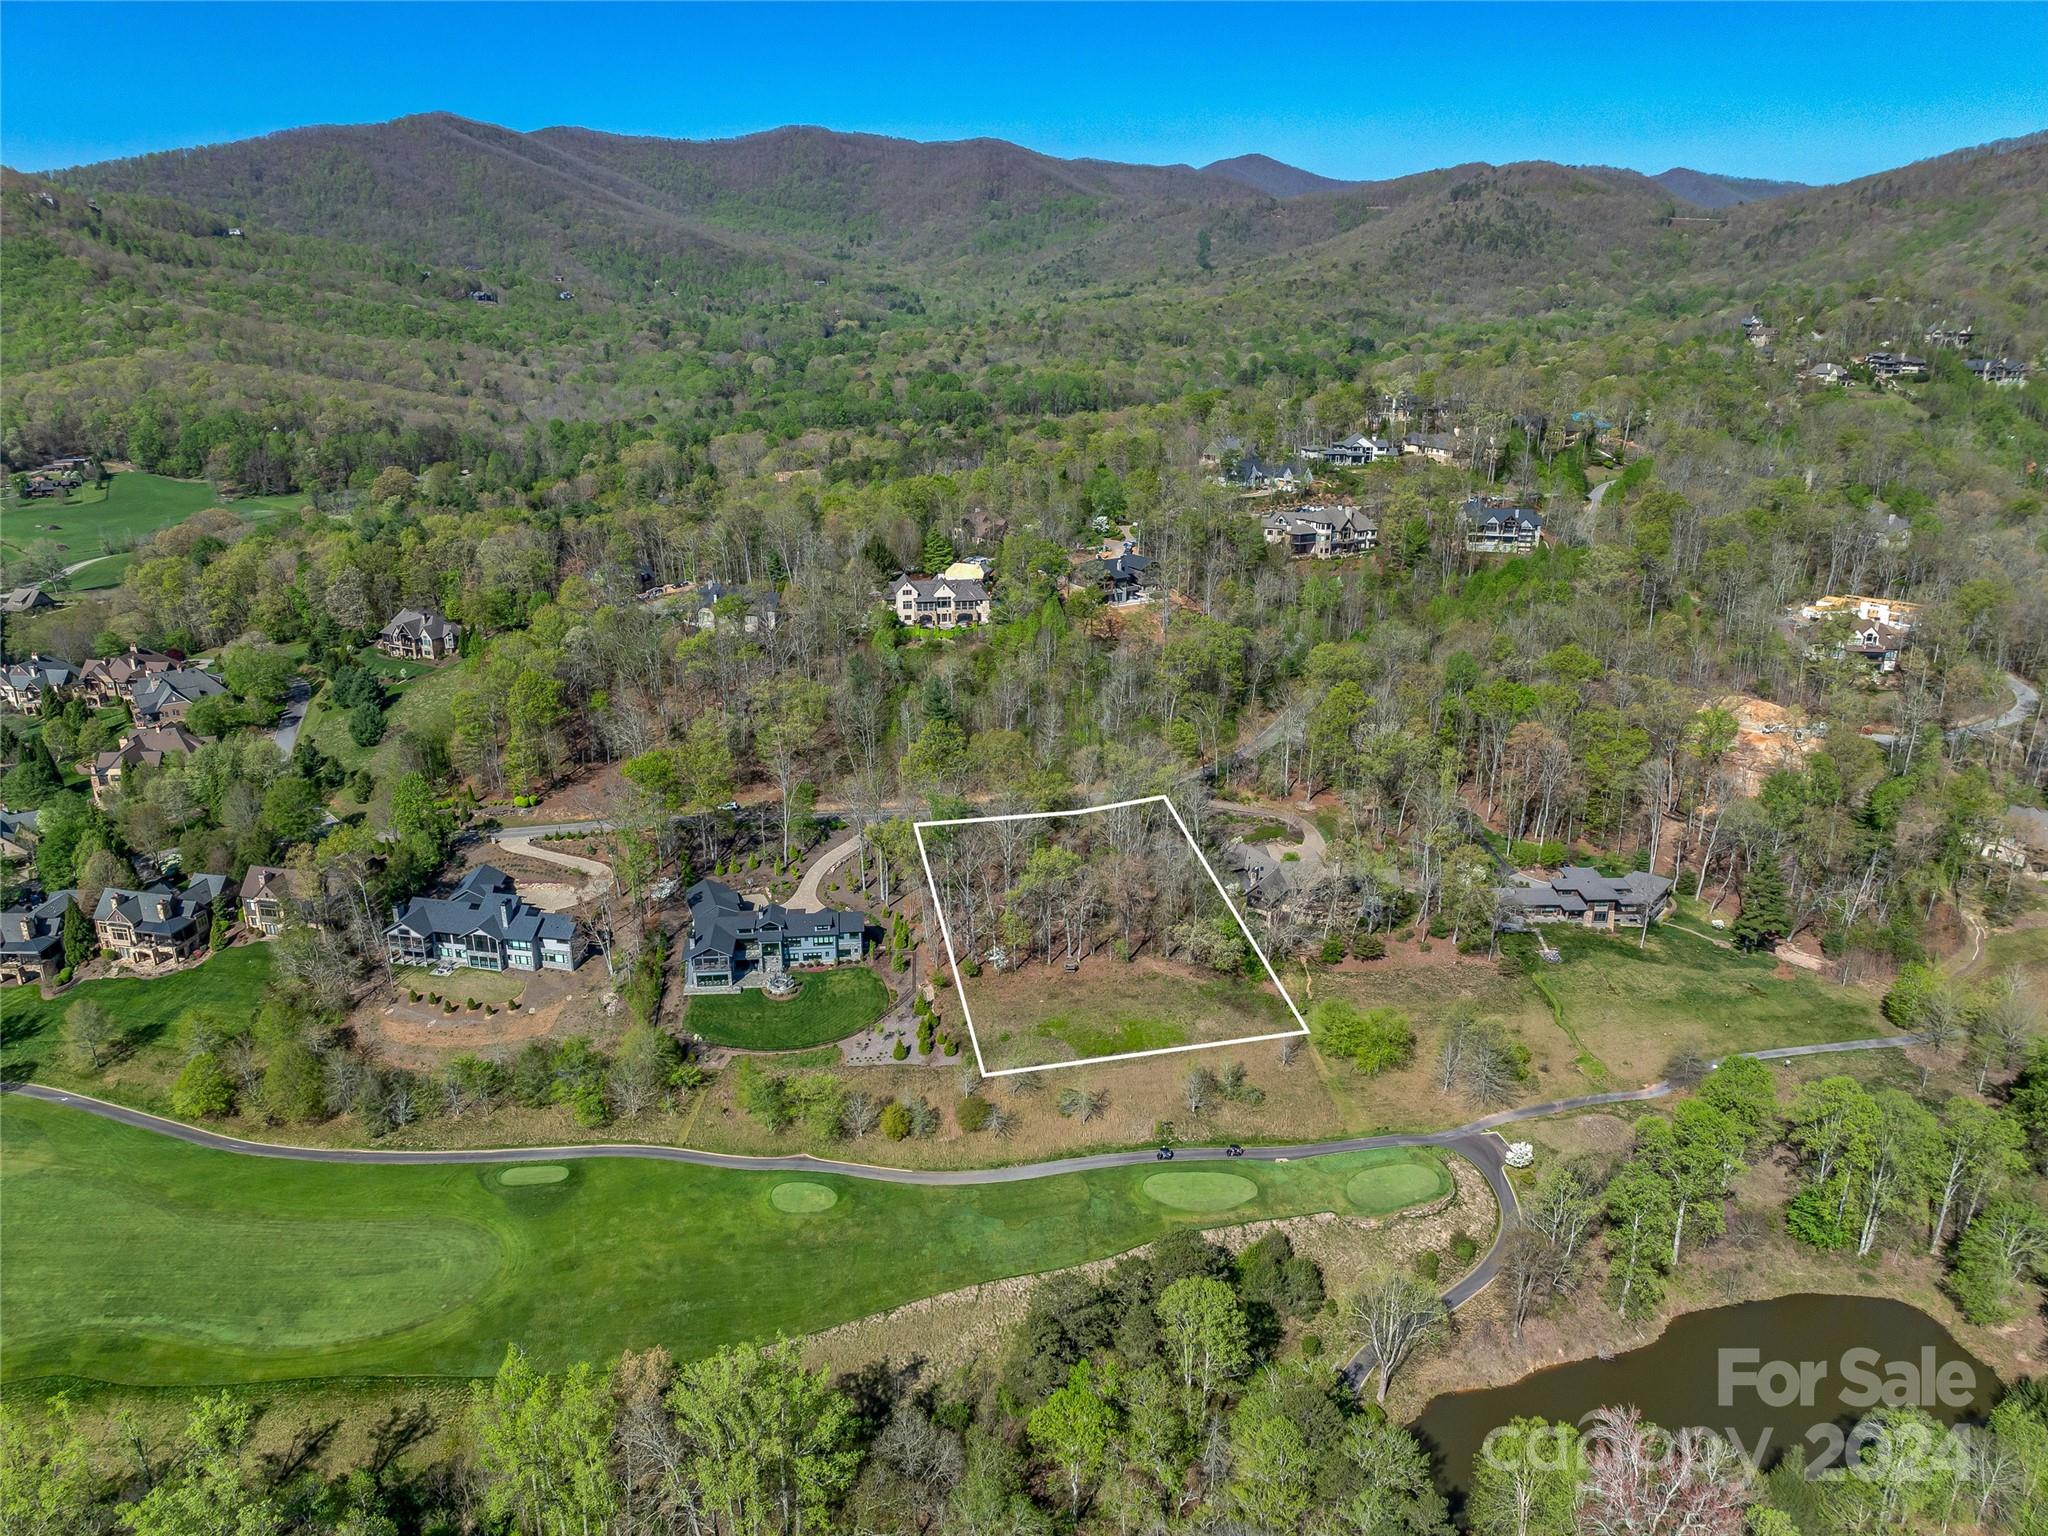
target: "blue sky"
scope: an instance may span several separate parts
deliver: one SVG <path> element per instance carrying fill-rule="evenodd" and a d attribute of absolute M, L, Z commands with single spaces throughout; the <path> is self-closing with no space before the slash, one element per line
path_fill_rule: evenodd
<path fill-rule="evenodd" d="M 930 139 L 996 136 L 1056 154 L 1189 164 L 1255 150 L 1335 177 L 1380 177 L 1473 160 L 1541 159 L 1836 181 L 1962 146 L 2048 127 L 2048 5 L 1816 6 L 1172 6 L 136 5 L 0 0 L 0 160 L 19 169 L 45 169 L 126 154 L 233 139 L 310 123 L 371 121 L 440 109 L 525 130 L 555 124 L 678 137 L 723 137 L 796 122 Z"/>

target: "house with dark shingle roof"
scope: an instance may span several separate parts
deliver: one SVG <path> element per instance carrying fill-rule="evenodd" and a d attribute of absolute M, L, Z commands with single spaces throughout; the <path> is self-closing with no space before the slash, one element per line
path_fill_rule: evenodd
<path fill-rule="evenodd" d="M 32 858 L 39 839 L 38 826 L 39 816 L 36 810 L 15 812 L 0 806 L 0 858 L 23 860 Z"/>
<path fill-rule="evenodd" d="M 1481 498 L 1471 498 L 1460 506 L 1460 518 L 1464 528 L 1466 550 L 1475 553 L 1526 553 L 1545 541 L 1544 520 L 1540 513 L 1529 507 L 1496 504 Z"/>
<path fill-rule="evenodd" d="M 944 629 L 987 624 L 992 620 L 992 599 L 985 584 L 977 580 L 953 580 L 941 577 L 927 579 L 900 576 L 890 594 L 899 621 L 907 626 Z"/>
<path fill-rule="evenodd" d="M 226 694 L 222 681 L 207 672 L 189 667 L 152 673 L 137 683 L 133 691 L 131 707 L 138 723 L 146 727 L 182 723 L 193 705 L 202 699 Z"/>
<path fill-rule="evenodd" d="M 1387 438 L 1355 433 L 1338 441 L 1302 451 L 1303 458 L 1338 466 L 1362 466 L 1399 455 L 1397 450 Z"/>
<path fill-rule="evenodd" d="M 315 889 L 315 878 L 310 872 L 277 867 L 251 865 L 247 871 L 238 893 L 241 917 L 245 926 L 268 937 L 275 937 L 303 912 L 306 902 Z"/>
<path fill-rule="evenodd" d="M 1080 568 L 1083 578 L 1097 584 L 1105 602 L 1113 606 L 1123 606 L 1146 601 L 1150 596 L 1154 579 L 1152 559 L 1130 549 L 1119 553 L 1084 562 Z"/>
<path fill-rule="evenodd" d="M 383 653 L 400 659 L 437 661 L 455 653 L 462 630 L 460 626 L 431 611 L 403 609 L 380 630 L 375 642 L 376 648 Z"/>
<path fill-rule="evenodd" d="M 113 951 L 118 962 L 139 970 L 154 971 L 174 966 L 200 953 L 208 943 L 213 911 L 227 885 L 224 875 L 203 874 L 194 876 L 182 892 L 160 881 L 141 891 L 108 887 L 101 892 L 93 917 L 101 948 Z"/>
<path fill-rule="evenodd" d="M 1333 505 L 1329 506 L 1304 506 L 1288 511 L 1273 512 L 1261 521 L 1266 544 L 1282 546 L 1292 558 L 1341 558 L 1361 554 L 1377 547 L 1378 522 L 1351 506 Z"/>
<path fill-rule="evenodd" d="M 77 672 L 69 663 L 37 653 L 32 653 L 22 661 L 0 668 L 0 703 L 13 711 L 27 715 L 39 714 L 44 704 L 62 698 L 77 682 Z"/>
<path fill-rule="evenodd" d="M 446 898 L 418 897 L 393 912 L 394 921 L 385 934 L 388 955 L 392 965 L 465 967 L 494 971 L 574 970 L 575 962 L 575 923 L 567 914 L 541 912 L 518 897 L 514 880 L 493 866 L 481 865 L 469 871 Z"/>
<path fill-rule="evenodd" d="M 0 912 L 0 985 L 15 985 L 34 982 L 55 974 L 62 966 L 62 930 L 65 913 L 74 901 L 75 892 L 69 889 L 56 892 L 37 903 Z"/>
<path fill-rule="evenodd" d="M 155 767 L 171 756 L 189 755 L 207 740 L 194 734 L 181 724 L 174 722 L 165 726 L 140 728 L 123 736 L 118 748 L 97 754 L 87 767 L 94 803 L 104 806 L 119 786 L 127 771 L 135 767 Z"/>
<path fill-rule="evenodd" d="M 181 662 L 164 653 L 144 649 L 131 645 L 127 651 L 105 658 L 92 658 L 80 666 L 80 685 L 89 702 L 97 706 L 132 701 L 135 688 L 152 674 L 180 669 Z"/>
<path fill-rule="evenodd" d="M 1510 927 L 1525 923 L 1571 923 L 1587 927 L 1638 927 L 1656 919 L 1670 906 L 1671 879 L 1644 872 L 1632 872 L 1616 879 L 1589 867 L 1567 865 L 1548 880 L 1507 885 L 1497 891 L 1496 923 Z"/>
<path fill-rule="evenodd" d="M 684 964 L 687 989 L 728 991 L 741 985 L 745 977 L 756 971 L 767 977 L 796 966 L 831 966 L 860 960 L 865 953 L 866 917 L 858 911 L 837 908 L 814 912 L 771 904 L 758 908 L 723 883 L 707 879 L 692 885 L 684 895 L 693 920 Z"/>

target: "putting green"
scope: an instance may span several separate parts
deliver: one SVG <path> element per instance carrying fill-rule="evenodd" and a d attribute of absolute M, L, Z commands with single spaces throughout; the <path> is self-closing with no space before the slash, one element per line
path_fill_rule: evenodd
<path fill-rule="evenodd" d="M 1230 1173 L 1197 1170 L 1160 1171 L 1148 1177 L 1143 1184 L 1145 1194 L 1159 1203 L 1173 1209 L 1195 1212 L 1217 1212 L 1231 1209 L 1252 1199 L 1259 1193 L 1258 1186 L 1249 1179 Z"/>
<path fill-rule="evenodd" d="M 1369 1215 L 1381 1215 L 1438 1198 L 1450 1191 L 1451 1181 L 1447 1170 L 1437 1161 L 1405 1158 L 1362 1169 L 1352 1176 L 1345 1186 L 1345 1198 L 1356 1209 Z"/>
<path fill-rule="evenodd" d="M 526 1186 L 558 1184 L 565 1181 L 569 1174 L 568 1167 L 557 1164 L 540 1165 L 519 1165 L 506 1168 L 499 1174 L 499 1182 L 506 1186 Z"/>
<path fill-rule="evenodd" d="M 826 1185 L 808 1181 L 787 1181 L 774 1186 L 769 1195 L 770 1201 L 778 1210 L 791 1214 L 810 1214 L 827 1210 L 836 1204 L 839 1197 L 837 1191 Z"/>

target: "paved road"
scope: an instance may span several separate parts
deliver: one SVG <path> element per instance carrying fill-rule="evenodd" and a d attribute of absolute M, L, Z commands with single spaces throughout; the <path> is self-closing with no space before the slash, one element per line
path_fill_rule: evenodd
<path fill-rule="evenodd" d="M 312 689 L 304 679 L 295 679 L 290 686 L 281 716 L 273 732 L 273 738 L 283 756 L 289 760 L 292 754 L 312 696 Z"/>
<path fill-rule="evenodd" d="M 2039 703 L 2039 691 L 2016 673 L 2008 673 L 2005 678 L 2013 694 L 2013 705 L 1996 715 L 1963 723 L 1948 729 L 1943 733 L 1946 740 L 1955 741 L 1992 733 L 2019 724 L 2032 717 Z M 1894 733 L 1879 732 L 1868 735 L 1864 738 L 1883 747 L 1890 747 L 1898 740 Z"/>
<path fill-rule="evenodd" d="M 585 831 L 594 829 L 591 824 L 567 824 L 563 825 L 505 829 L 491 835 L 490 841 L 496 846 L 542 862 L 553 864 L 585 876 L 584 885 L 574 896 L 578 902 L 596 899 L 612 888 L 613 872 L 609 866 L 599 861 L 555 849 L 540 841 L 543 836 L 566 831 Z"/>

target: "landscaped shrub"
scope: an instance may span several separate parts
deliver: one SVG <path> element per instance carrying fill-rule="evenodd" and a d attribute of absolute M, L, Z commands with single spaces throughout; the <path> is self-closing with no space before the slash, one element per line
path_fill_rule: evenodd
<path fill-rule="evenodd" d="M 1433 1249 L 1417 1255 L 1414 1261 L 1414 1266 L 1418 1275 L 1425 1280 L 1432 1282 L 1437 1280 L 1441 1264 L 1440 1255 Z"/>
<path fill-rule="evenodd" d="M 478 1009 L 479 1005 L 478 1000 L 472 996 L 466 999 L 466 1006 L 469 1011 L 474 1011 Z"/>
<path fill-rule="evenodd" d="M 1384 958 L 1386 954 L 1386 944 L 1383 936 L 1376 932 L 1368 931 L 1361 931 L 1354 936 L 1351 947 L 1354 956 L 1362 960 L 1376 960 Z"/>
<path fill-rule="evenodd" d="M 978 1132 L 986 1127 L 992 1114 L 992 1108 L 986 1100 L 977 1095 L 970 1095 L 961 1099 L 956 1108 L 956 1121 L 964 1132 Z"/>
<path fill-rule="evenodd" d="M 419 991 L 415 989 L 408 989 L 408 993 L 409 1001 L 416 1004 L 421 1000 L 421 995 Z"/>
<path fill-rule="evenodd" d="M 1336 965 L 1345 958 L 1346 948 L 1343 936 L 1336 934 L 1332 934 L 1322 942 L 1320 949 L 1320 960 L 1327 965 Z"/>
<path fill-rule="evenodd" d="M 1479 1245 L 1476 1239 L 1467 1232 L 1461 1231 L 1453 1235 L 1451 1246 L 1453 1256 L 1460 1265 L 1469 1265 L 1478 1253 Z"/>
<path fill-rule="evenodd" d="M 1305 1333 L 1300 1340 L 1302 1353 L 1305 1357 L 1313 1359 L 1321 1355 L 1323 1342 L 1320 1336 L 1314 1333 Z"/>
<path fill-rule="evenodd" d="M 910 1053 L 908 1044 L 899 1039 L 894 1046 L 893 1056 L 896 1061 L 903 1061 L 907 1059 Z"/>
<path fill-rule="evenodd" d="M 900 1141 L 905 1139 L 912 1133 L 913 1121 L 910 1108 L 899 1100 L 886 1106 L 882 1112 L 879 1125 L 882 1132 L 889 1140 Z"/>
<path fill-rule="evenodd" d="M 1428 933 L 1430 938 L 1444 938 L 1449 937 L 1452 931 L 1450 919 L 1440 912 L 1432 915 L 1428 925 Z"/>

